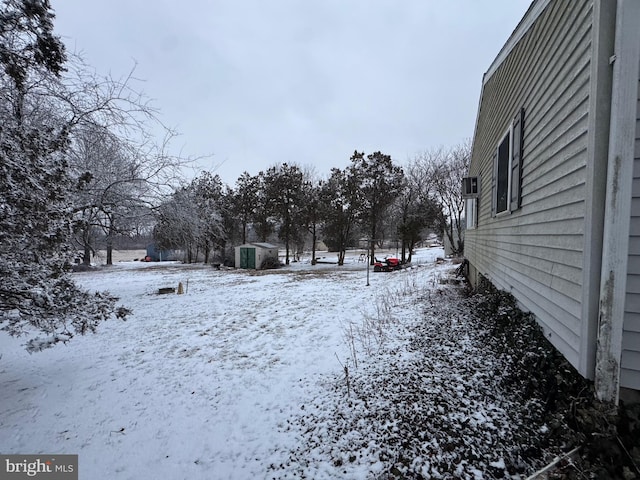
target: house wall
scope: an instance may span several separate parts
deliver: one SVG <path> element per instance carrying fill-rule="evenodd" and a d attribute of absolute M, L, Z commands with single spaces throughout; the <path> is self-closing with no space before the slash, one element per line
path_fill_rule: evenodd
<path fill-rule="evenodd" d="M 639 63 L 639 74 L 636 116 L 636 127 L 631 211 L 628 264 L 627 269 L 627 284 L 622 345 L 620 383 L 622 387 L 640 389 L 640 60 Z"/>
<path fill-rule="evenodd" d="M 589 138 L 591 75 L 593 4 L 588 0 L 550 2 L 526 33 L 484 82 L 474 139 L 470 175 L 482 177 L 477 228 L 466 232 L 465 255 L 471 263 L 472 276 L 480 272 L 499 288 L 512 292 L 523 308 L 534 313 L 549 339 L 584 376 L 591 376 L 581 357 L 583 279 L 589 266 L 585 261 L 585 220 L 588 198 L 592 184 L 589 174 Z M 498 144 L 521 107 L 525 108 L 521 209 L 492 218 L 492 195 L 493 157 Z"/>

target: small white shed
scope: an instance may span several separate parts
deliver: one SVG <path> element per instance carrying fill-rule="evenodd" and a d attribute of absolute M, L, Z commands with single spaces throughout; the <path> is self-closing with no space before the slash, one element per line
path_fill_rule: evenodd
<path fill-rule="evenodd" d="M 235 247 L 235 264 L 236 268 L 247 269 L 260 269 L 265 259 L 270 258 L 274 259 L 277 263 L 278 259 L 278 246 L 268 243 L 259 243 L 249 243 L 238 246 Z"/>

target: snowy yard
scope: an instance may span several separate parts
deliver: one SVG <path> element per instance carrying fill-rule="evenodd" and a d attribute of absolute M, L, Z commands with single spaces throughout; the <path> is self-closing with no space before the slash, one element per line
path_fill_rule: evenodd
<path fill-rule="evenodd" d="M 365 264 L 354 261 L 346 266 L 296 264 L 290 268 L 256 274 L 238 271 L 218 271 L 210 267 L 129 262 L 74 277 L 88 289 L 109 290 L 135 312 L 126 322 L 112 321 L 102 325 L 97 334 L 75 338 L 71 343 L 30 355 L 21 346 L 22 340 L 0 335 L 0 451 L 7 453 L 79 453 L 80 479 L 196 478 L 265 478 L 286 473 L 269 471 L 269 466 L 287 463 L 290 454 L 304 440 L 297 429 L 288 427 L 290 421 L 338 375 L 352 353 L 352 346 L 345 339 L 345 330 L 350 321 L 357 323 L 376 309 L 376 299 L 401 285 L 427 287 L 445 266 L 434 267 L 434 259 L 442 254 L 441 249 L 419 250 L 413 269 L 400 272 L 371 274 L 371 287 L 366 287 Z M 159 287 L 176 286 L 182 281 L 187 291 L 184 295 L 156 295 Z M 330 475 L 333 465 L 315 466 Z M 334 469 L 335 478 L 341 477 L 340 469 Z"/>
<path fill-rule="evenodd" d="M 0 335 L 0 452 L 28 454 L 79 454 L 79 479 L 342 479 L 462 478 L 471 480 L 501 478 L 524 479 L 556 455 L 581 444 L 585 438 L 566 422 L 581 423 L 589 394 L 582 378 L 572 372 L 547 342 L 539 343 L 535 324 L 497 297 L 484 294 L 465 297 L 461 286 L 452 285 L 454 264 L 436 261 L 443 253 L 441 249 L 419 249 L 411 267 L 395 272 L 370 273 L 370 286 L 366 287 L 366 265 L 353 255 L 342 268 L 330 263 L 313 266 L 303 261 L 275 271 L 256 272 L 214 269 L 210 266 L 129 262 L 74 275 L 79 283 L 91 290 L 109 290 L 134 312 L 127 320 L 103 323 L 97 334 L 74 338 L 70 343 L 29 355 L 22 346 L 23 340 Z M 182 282 L 185 294 L 158 294 L 159 288 L 176 287 Z"/>

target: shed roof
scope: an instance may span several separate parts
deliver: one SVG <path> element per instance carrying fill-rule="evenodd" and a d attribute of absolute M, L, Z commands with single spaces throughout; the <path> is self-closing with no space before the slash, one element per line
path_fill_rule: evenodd
<path fill-rule="evenodd" d="M 251 244 L 258 247 L 270 249 L 279 248 L 275 245 L 267 242 L 252 242 Z"/>
<path fill-rule="evenodd" d="M 279 246 L 266 242 L 251 242 L 241 245 L 236 246 L 239 247 L 244 247 L 244 248 L 253 246 L 254 247 L 266 249 L 277 249 L 278 247 Z"/>

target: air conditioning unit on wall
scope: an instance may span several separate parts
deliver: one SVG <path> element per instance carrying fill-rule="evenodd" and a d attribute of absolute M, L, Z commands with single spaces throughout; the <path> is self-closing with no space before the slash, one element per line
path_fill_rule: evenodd
<path fill-rule="evenodd" d="M 464 177 L 462 184 L 462 194 L 463 198 L 478 198 L 480 191 L 480 177 Z"/>

